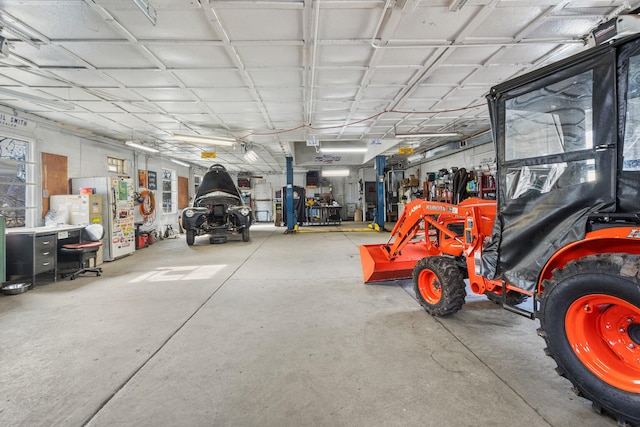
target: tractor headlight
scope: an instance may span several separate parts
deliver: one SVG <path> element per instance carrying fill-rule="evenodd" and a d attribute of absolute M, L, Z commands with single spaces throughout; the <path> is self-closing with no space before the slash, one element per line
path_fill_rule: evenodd
<path fill-rule="evenodd" d="M 243 207 L 239 209 L 240 213 L 244 216 L 248 216 L 250 212 L 250 209 L 246 207 Z"/>
<path fill-rule="evenodd" d="M 185 212 L 185 216 L 188 218 L 189 218 L 193 217 L 194 213 L 195 212 L 191 209 L 187 209 Z"/>

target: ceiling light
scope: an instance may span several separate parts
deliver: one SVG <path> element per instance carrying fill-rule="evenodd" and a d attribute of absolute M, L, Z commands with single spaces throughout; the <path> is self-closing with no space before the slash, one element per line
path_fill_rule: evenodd
<path fill-rule="evenodd" d="M 348 169 L 330 169 L 326 170 L 322 170 L 322 176 L 327 177 L 344 177 L 349 176 L 350 172 Z"/>
<path fill-rule="evenodd" d="M 319 151 L 325 153 L 362 153 L 367 152 L 367 148 L 365 147 L 354 147 L 350 148 L 320 148 Z"/>
<path fill-rule="evenodd" d="M 38 104 L 70 111 L 76 109 L 73 105 L 67 102 L 58 100 L 53 100 L 26 93 L 16 91 L 6 88 L 0 87 L 0 95 L 2 94 L 22 100 L 33 102 Z"/>
<path fill-rule="evenodd" d="M 0 11 L 0 29 L 4 32 L 11 35 L 37 49 L 40 49 L 40 44 L 49 44 L 50 40 L 39 32 L 6 13 L 7 12 Z"/>
<path fill-rule="evenodd" d="M 420 160 L 421 160 L 424 158 L 424 154 L 420 153 L 422 154 L 415 154 L 408 157 L 407 156 L 407 161 L 410 162 L 414 162 Z"/>
<path fill-rule="evenodd" d="M 132 0 L 155 27 L 156 21 L 157 16 L 155 11 L 148 0 Z"/>
<path fill-rule="evenodd" d="M 255 163 L 258 159 L 259 161 L 259 157 L 254 150 L 248 150 L 244 155 L 244 159 L 249 163 Z"/>
<path fill-rule="evenodd" d="M 132 141 L 127 141 L 126 140 L 125 145 L 135 148 L 153 153 L 157 153 L 160 151 L 154 148 L 135 143 Z"/>
<path fill-rule="evenodd" d="M 449 10 L 453 12 L 456 12 L 460 10 L 466 4 L 468 0 L 452 0 L 452 1 L 449 6 Z"/>
<path fill-rule="evenodd" d="M 179 141 L 197 143 L 203 143 L 207 144 L 218 145 L 233 146 L 236 142 L 236 140 L 223 138 L 194 135 L 178 134 L 174 134 L 173 138 Z"/>
<path fill-rule="evenodd" d="M 189 164 L 176 159 L 170 159 L 170 161 L 176 164 L 187 167 L 191 167 L 190 166 Z"/>
<path fill-rule="evenodd" d="M 414 138 L 435 137 L 448 137 L 459 136 L 459 133 L 455 132 L 440 132 L 442 133 L 434 132 L 429 132 L 425 133 L 421 133 L 403 134 L 395 134 L 395 138 L 407 139 L 408 138 Z"/>

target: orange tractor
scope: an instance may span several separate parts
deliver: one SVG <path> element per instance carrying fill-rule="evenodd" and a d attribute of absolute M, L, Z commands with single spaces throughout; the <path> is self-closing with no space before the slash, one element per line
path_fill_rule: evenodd
<path fill-rule="evenodd" d="M 406 206 L 386 244 L 360 246 L 363 275 L 365 283 L 412 278 L 418 302 L 433 316 L 452 314 L 463 307 L 468 282 L 471 291 L 501 303 L 505 308 L 540 320 L 539 335 L 546 340 L 548 354 L 556 360 L 558 372 L 572 382 L 579 394 L 592 401 L 594 408 L 617 419 L 620 424 L 640 425 L 640 35 L 635 35 L 603 45 L 494 87 L 487 97 L 497 158 L 497 200 L 467 199 L 456 205 L 417 199 Z M 522 303 L 532 296 L 532 308 L 527 311 Z"/>

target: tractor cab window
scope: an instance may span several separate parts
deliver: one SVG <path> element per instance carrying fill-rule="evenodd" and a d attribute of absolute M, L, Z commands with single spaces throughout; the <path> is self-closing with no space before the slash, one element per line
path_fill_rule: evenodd
<path fill-rule="evenodd" d="M 530 166 L 511 167 L 507 169 L 506 176 L 507 189 L 506 194 L 508 199 L 516 199 L 544 194 L 548 192 L 595 181 L 596 177 L 595 170 L 595 161 L 591 159 L 581 161 L 552 163 Z"/>
<path fill-rule="evenodd" d="M 629 59 L 629 64 L 627 88 L 626 122 L 623 152 L 623 161 L 622 168 L 626 171 L 640 171 L 640 56 L 635 56 Z"/>
<path fill-rule="evenodd" d="M 547 156 L 593 148 L 593 71 L 588 71 L 581 74 L 521 95 L 506 101 L 505 134 L 505 161 Z"/>
<path fill-rule="evenodd" d="M 506 196 L 508 200 L 534 196 L 595 180 L 595 163 L 593 159 L 569 162 L 565 161 L 544 161 L 556 155 L 592 149 L 594 145 L 593 140 L 593 71 L 587 71 L 577 75 L 510 99 L 505 102 L 505 163 L 514 165 L 506 168 Z M 526 161 L 537 157 L 541 161 Z"/>

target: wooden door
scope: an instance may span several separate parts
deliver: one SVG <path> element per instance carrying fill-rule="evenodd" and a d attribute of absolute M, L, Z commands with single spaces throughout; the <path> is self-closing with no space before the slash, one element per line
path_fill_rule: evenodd
<path fill-rule="evenodd" d="M 41 155 L 42 161 L 42 219 L 49 209 L 49 197 L 53 195 L 62 195 L 69 194 L 68 172 L 67 161 L 67 157 L 43 152 Z"/>
<path fill-rule="evenodd" d="M 178 210 L 188 207 L 189 203 L 189 183 L 188 178 L 178 176 Z"/>

